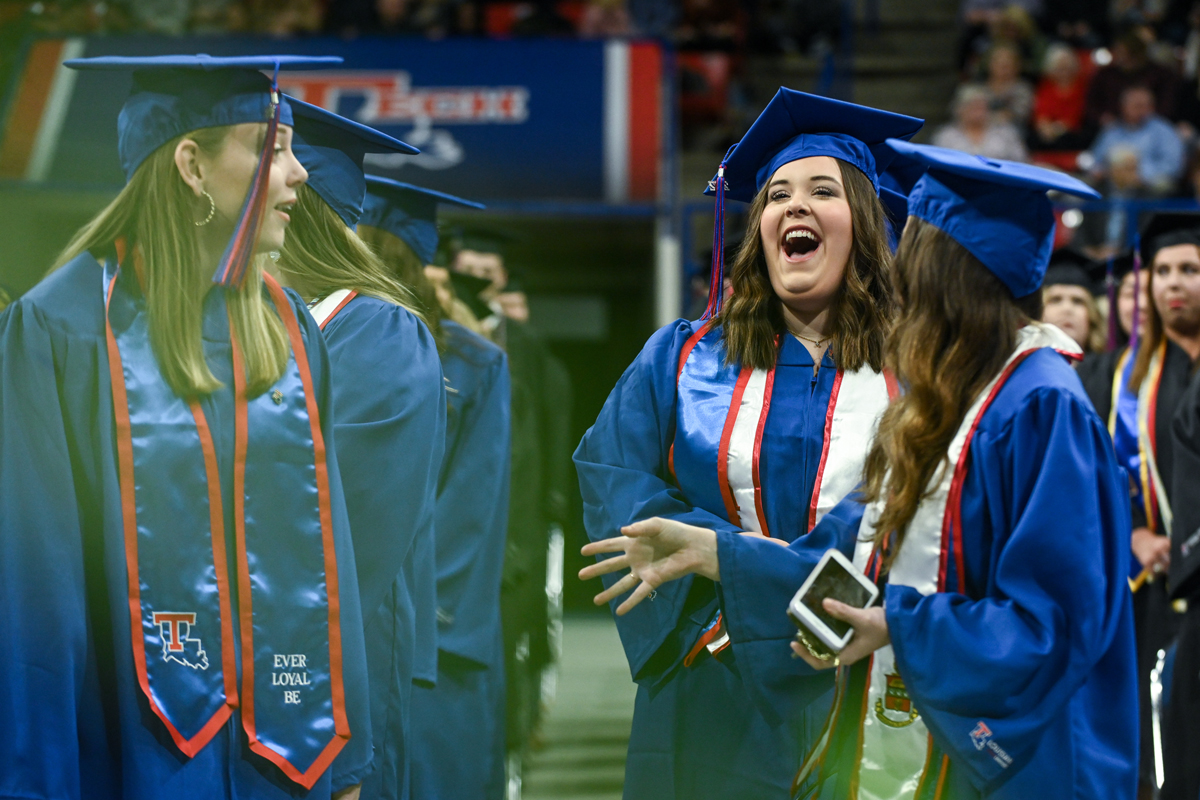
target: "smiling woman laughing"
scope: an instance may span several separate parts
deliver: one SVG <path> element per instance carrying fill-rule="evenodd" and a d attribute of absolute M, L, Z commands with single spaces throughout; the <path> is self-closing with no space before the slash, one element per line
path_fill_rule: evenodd
<path fill-rule="evenodd" d="M 878 173 L 888 165 L 882 142 L 889 136 L 909 139 L 922 125 L 919 119 L 782 89 L 717 171 L 717 254 L 707 312 L 698 322 L 680 320 L 656 332 L 621 379 L 575 454 L 589 536 L 594 541 L 607 539 L 632 522 L 658 516 L 705 528 L 788 542 L 803 536 L 859 482 L 871 434 L 895 387 L 882 370 L 885 331 L 894 315 L 884 211 L 879 199 Z M 751 799 L 788 798 L 799 754 L 810 746 L 827 713 L 832 679 L 791 658 L 787 648 L 763 649 L 748 663 L 732 659 L 713 579 L 692 575 L 664 586 L 617 622 L 638 691 L 626 773 L 625 798 Z M 723 195 L 751 204 L 746 234 L 731 270 L 732 297 L 724 304 L 722 253 Z M 751 672 L 791 686 L 787 708 L 765 701 Z M 613 599 L 637 586 L 637 578 L 606 576 Z"/>

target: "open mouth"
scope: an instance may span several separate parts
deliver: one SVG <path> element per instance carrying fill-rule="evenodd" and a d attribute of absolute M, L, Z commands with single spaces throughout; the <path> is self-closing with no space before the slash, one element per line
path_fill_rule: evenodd
<path fill-rule="evenodd" d="M 281 213 L 285 219 L 290 221 L 290 213 L 294 207 L 296 200 L 285 202 L 274 206 L 275 210 Z"/>
<path fill-rule="evenodd" d="M 822 242 L 815 232 L 806 227 L 798 226 L 789 229 L 785 232 L 782 245 L 785 255 L 790 258 L 801 258 L 814 252 Z"/>

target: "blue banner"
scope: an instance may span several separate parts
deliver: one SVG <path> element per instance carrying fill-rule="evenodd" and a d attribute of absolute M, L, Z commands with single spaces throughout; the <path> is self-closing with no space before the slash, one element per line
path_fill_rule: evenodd
<path fill-rule="evenodd" d="M 172 38 L 132 36 L 40 41 L 31 46 L 24 74 L 6 99 L 7 117 L 0 157 L 0 177 L 80 185 L 124 183 L 116 148 L 116 118 L 129 89 L 129 76 L 116 72 L 75 72 L 61 67 L 62 59 L 81 56 L 198 53 L 225 55 L 256 53 L 332 54 L 344 56 L 345 64 L 335 70 L 279 74 L 283 91 L 348 116 L 413 144 L 423 151 L 417 156 L 369 156 L 368 171 L 480 200 L 652 201 L 656 198 L 661 154 L 661 55 L 657 43 L 524 39 L 512 40 L 389 38 L 267 40 L 254 38 Z"/>

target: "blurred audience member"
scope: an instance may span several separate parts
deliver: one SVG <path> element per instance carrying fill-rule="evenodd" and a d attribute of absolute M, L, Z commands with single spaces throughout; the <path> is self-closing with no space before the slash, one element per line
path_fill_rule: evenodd
<path fill-rule="evenodd" d="M 1132 86 L 1140 86 L 1150 90 L 1158 114 L 1168 119 L 1176 119 L 1179 79 L 1173 71 L 1150 60 L 1146 42 L 1135 32 L 1131 31 L 1122 35 L 1112 46 L 1112 63 L 1099 69 L 1092 79 L 1087 96 L 1085 115 L 1087 123 L 1098 127 L 1115 121 L 1121 113 L 1121 100 L 1124 90 Z"/>
<path fill-rule="evenodd" d="M 214 35 L 245 32 L 251 29 L 250 19 L 246 5 L 236 0 L 193 0 L 191 7 L 191 17 L 188 31 L 195 34 Z"/>
<path fill-rule="evenodd" d="M 619 37 L 632 35 L 634 30 L 628 8 L 625 0 L 589 0 L 580 21 L 579 32 L 583 38 Z"/>
<path fill-rule="evenodd" d="M 1022 72 L 1029 72 L 1030 65 L 1039 63 L 1045 44 L 1035 21 L 1042 3 L 994 2 L 970 2 L 964 3 L 964 21 L 967 23 L 960 43 L 959 66 L 965 76 L 982 79 L 986 74 L 986 55 L 996 44 L 1007 43 L 1017 48 L 1022 60 Z M 966 8 L 973 5 L 978 7 L 973 10 Z"/>
<path fill-rule="evenodd" d="M 434 38 L 440 38 L 456 30 L 457 4 L 448 0 L 338 0 L 330 3 L 325 22 L 325 28 L 345 36 L 364 34 L 403 35 L 422 35 Z"/>
<path fill-rule="evenodd" d="M 1005 42 L 995 44 L 987 56 L 987 80 L 983 87 L 988 95 L 989 109 L 997 121 L 1009 122 L 1022 127 L 1029 119 L 1033 104 L 1033 93 L 1031 87 L 1021 76 L 1021 54 L 1015 45 Z"/>
<path fill-rule="evenodd" d="M 1127 249 L 1131 223 L 1136 222 L 1138 201 L 1152 198 L 1155 194 L 1144 182 L 1140 173 L 1140 162 L 1138 152 L 1130 147 L 1114 147 L 1108 152 L 1103 177 L 1103 192 L 1108 203 L 1106 210 L 1085 213 L 1081 224 L 1075 233 L 1074 246 L 1096 260 L 1106 260 Z"/>
<path fill-rule="evenodd" d="M 753 42 L 751 46 L 758 51 L 807 54 L 812 57 L 819 57 L 822 52 L 828 52 L 840 34 L 841 12 L 838 4 L 822 0 L 759 0 L 754 15 Z"/>
<path fill-rule="evenodd" d="M 324 15 L 322 5 L 318 0 L 252 0 L 247 4 L 251 7 L 250 23 L 254 32 L 275 37 L 284 37 L 317 33 L 322 29 Z"/>
<path fill-rule="evenodd" d="M 633 27 L 643 35 L 667 39 L 675 28 L 679 12 L 678 4 L 673 0 L 629 0 L 628 5 Z"/>
<path fill-rule="evenodd" d="M 191 0 L 139 0 L 131 4 L 130 10 L 134 24 L 142 32 L 153 34 L 178 35 L 184 33 L 191 16 Z"/>
<path fill-rule="evenodd" d="M 1084 107 L 1087 83 L 1081 72 L 1079 60 L 1074 50 L 1061 42 L 1048 47 L 1045 58 L 1042 77 L 1035 96 L 1032 121 L 1031 140 L 1035 149 L 1060 150 L 1081 150 L 1090 144 L 1091 136 L 1084 128 Z"/>
<path fill-rule="evenodd" d="M 674 35 L 677 46 L 684 50 L 715 51 L 733 51 L 739 47 L 744 37 L 743 25 L 738 4 L 732 0 L 682 0 L 681 18 Z"/>
<path fill-rule="evenodd" d="M 1110 179 L 1111 152 L 1115 150 L 1129 150 L 1136 154 L 1140 184 L 1153 193 L 1163 195 L 1171 192 L 1182 175 L 1185 155 L 1183 145 L 1178 134 L 1170 123 L 1154 112 L 1154 96 L 1148 88 L 1140 86 L 1130 86 L 1121 93 L 1119 118 L 1104 127 L 1093 146 L 1091 153 L 1095 160 L 1092 177 L 1097 180 Z"/>
<path fill-rule="evenodd" d="M 1027 161 L 1027 152 L 1016 127 L 1009 122 L 994 121 L 989 111 L 989 95 L 985 89 L 976 85 L 959 86 L 954 105 L 954 123 L 944 126 L 934 135 L 932 144 L 983 156 L 1018 161 Z"/>
<path fill-rule="evenodd" d="M 542 36 L 572 36 L 576 33 L 573 24 L 559 13 L 555 0 L 532 0 L 520 4 L 517 14 L 517 20 L 512 29 L 512 33 L 517 36 L 537 37 Z"/>
<path fill-rule="evenodd" d="M 1042 17 L 1043 28 L 1058 39 L 1076 48 L 1087 49 L 1095 48 L 1105 43 L 1109 26 L 1108 9 L 1107 4 L 1096 0 L 1047 0 Z"/>

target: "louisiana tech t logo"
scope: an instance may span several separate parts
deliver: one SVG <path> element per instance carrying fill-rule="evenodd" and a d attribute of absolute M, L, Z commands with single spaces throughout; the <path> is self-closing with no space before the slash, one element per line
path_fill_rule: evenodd
<path fill-rule="evenodd" d="M 164 661 L 177 663 L 194 669 L 207 670 L 209 663 L 200 639 L 189 636 L 196 620 L 196 612 L 153 612 L 152 622 L 160 628 L 162 643 L 162 654 Z"/>

